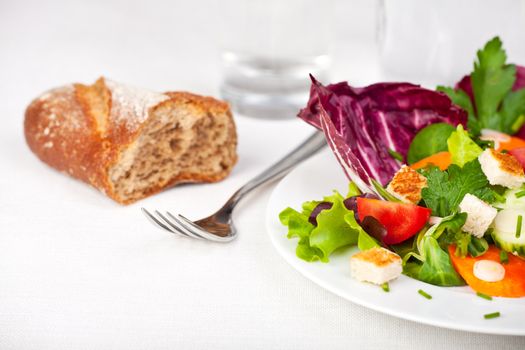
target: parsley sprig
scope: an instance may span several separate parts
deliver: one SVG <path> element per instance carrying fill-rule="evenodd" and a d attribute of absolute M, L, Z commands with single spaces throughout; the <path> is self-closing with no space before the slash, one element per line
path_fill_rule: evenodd
<path fill-rule="evenodd" d="M 462 89 L 439 86 L 437 90 L 446 93 L 453 102 L 468 113 L 468 130 L 476 136 L 483 128 L 498 130 L 508 134 L 514 134 L 525 124 L 525 89 L 511 91 L 516 81 L 517 70 L 515 65 L 506 63 L 507 56 L 499 37 L 494 37 L 482 49 L 477 52 L 477 59 L 474 64 L 474 69 L 470 76 L 471 92 Z"/>
<path fill-rule="evenodd" d="M 458 165 L 452 164 L 447 170 L 443 171 L 436 167 L 431 167 L 423 170 L 422 173 L 427 179 L 427 187 L 422 190 L 422 198 L 426 206 L 431 209 L 433 215 L 443 217 L 447 216 L 455 212 L 466 194 L 469 193 L 486 202 L 490 203 L 494 201 L 494 194 L 490 187 L 487 179 L 481 169 L 480 162 L 476 159 L 467 163 L 461 169 Z"/>

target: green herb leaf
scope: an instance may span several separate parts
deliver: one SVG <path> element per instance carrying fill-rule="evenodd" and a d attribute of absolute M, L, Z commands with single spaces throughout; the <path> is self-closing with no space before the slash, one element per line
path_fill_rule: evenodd
<path fill-rule="evenodd" d="M 525 88 L 517 91 L 511 91 L 516 79 L 516 66 L 506 63 L 507 57 L 499 36 L 488 41 L 483 48 L 477 52 L 477 59 L 474 65 L 474 69 L 470 76 L 473 98 L 473 102 L 464 90 L 439 86 L 437 90 L 446 93 L 453 103 L 464 109 L 468 114 L 468 128 L 470 133 L 475 136 L 479 135 L 481 129 L 486 128 L 500 131 L 509 134 L 516 134 L 525 123 Z"/>
<path fill-rule="evenodd" d="M 476 136 L 479 135 L 482 128 L 479 123 L 478 119 L 476 117 L 470 98 L 466 92 L 459 89 L 457 90 L 449 87 L 439 86 L 435 89 L 438 91 L 444 92 L 452 101 L 456 105 L 460 107 L 465 110 L 468 114 L 468 120 L 467 125 L 470 133 Z"/>
<path fill-rule="evenodd" d="M 517 91 L 508 93 L 503 100 L 500 112 L 499 114 L 501 118 L 501 131 L 510 134 L 515 134 L 522 127 L 525 122 L 525 88 Z"/>
<path fill-rule="evenodd" d="M 384 292 L 389 292 L 390 290 L 388 282 L 386 282 L 382 284 L 381 287 L 382 288 Z"/>
<path fill-rule="evenodd" d="M 419 131 L 411 142 L 407 155 L 407 164 L 413 164 L 422 159 L 442 151 L 446 151 L 447 147 L 446 142 L 449 137 L 456 129 L 451 125 L 446 123 L 434 123 L 424 128 Z"/>
<path fill-rule="evenodd" d="M 498 114 L 498 109 L 504 98 L 510 91 L 516 79 L 516 67 L 513 65 L 506 65 L 506 54 L 502 47 L 502 43 L 499 37 L 495 37 L 487 43 L 483 49 L 477 52 L 478 61 L 474 63 L 474 70 L 471 75 L 472 88 L 477 112 L 477 116 L 483 127 L 502 131 L 501 118 Z"/>
<path fill-rule="evenodd" d="M 494 202 L 494 195 L 488 186 L 488 181 L 481 169 L 479 161 L 477 159 L 467 163 L 461 168 L 457 165 L 453 164 L 445 171 L 441 171 L 437 167 L 433 167 L 425 169 L 421 172 L 427 179 L 427 187 L 422 189 L 422 197 L 426 206 L 432 210 L 433 215 L 444 217 L 454 213 L 457 209 L 465 194 L 469 193 L 489 203 Z"/>
<path fill-rule="evenodd" d="M 475 159 L 483 152 L 482 148 L 475 143 L 469 136 L 468 132 L 464 130 L 462 125 L 460 123 L 457 127 L 456 131 L 452 132 L 450 136 L 447 140 L 448 149 L 451 154 L 451 159 L 453 164 L 456 164 L 462 167 L 467 163 Z"/>

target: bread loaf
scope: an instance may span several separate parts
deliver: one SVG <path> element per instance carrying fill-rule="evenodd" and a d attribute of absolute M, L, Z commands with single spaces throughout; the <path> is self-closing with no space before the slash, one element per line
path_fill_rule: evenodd
<path fill-rule="evenodd" d="M 31 150 L 44 162 L 61 171 L 92 185 L 119 203 L 130 203 L 180 183 L 195 182 L 213 182 L 221 180 L 229 174 L 237 159 L 236 150 L 237 137 L 234 122 L 228 105 L 215 99 L 184 92 L 156 93 L 123 85 L 100 77 L 93 85 L 73 84 L 48 91 L 32 102 L 26 110 L 24 126 L 26 140 Z"/>

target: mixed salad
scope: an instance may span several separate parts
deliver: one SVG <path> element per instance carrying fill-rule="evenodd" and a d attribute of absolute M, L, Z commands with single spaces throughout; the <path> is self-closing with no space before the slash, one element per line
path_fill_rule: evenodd
<path fill-rule="evenodd" d="M 298 239 L 296 254 L 302 260 L 328 262 L 332 253 L 342 247 L 356 245 L 361 251 L 351 257 L 352 276 L 357 279 L 378 284 L 388 290 L 388 282 L 403 274 L 424 282 L 440 286 L 455 286 L 468 285 L 481 296 L 525 297 L 525 139 L 525 68 L 508 63 L 500 40 L 497 36 L 478 51 L 473 71 L 454 87 L 438 87 L 435 91 L 407 83 L 380 83 L 361 88 L 352 87 L 345 82 L 324 86 L 313 78 L 310 99 L 307 106 L 299 113 L 299 117 L 324 132 L 332 150 L 350 181 L 347 194 L 336 192 L 323 198 L 305 202 L 300 210 L 286 208 L 280 214 L 279 219 L 288 229 L 288 237 Z"/>

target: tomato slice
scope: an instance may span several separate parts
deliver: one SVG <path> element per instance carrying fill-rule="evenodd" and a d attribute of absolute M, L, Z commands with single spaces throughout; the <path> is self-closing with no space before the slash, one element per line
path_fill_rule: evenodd
<path fill-rule="evenodd" d="M 509 151 L 508 153 L 515 157 L 525 170 L 525 147 L 519 147 L 521 148 L 516 148 Z"/>
<path fill-rule="evenodd" d="M 389 202 L 382 200 L 358 197 L 357 200 L 357 213 L 361 222 L 367 215 L 375 218 L 386 228 L 387 232 L 383 240 L 385 244 L 397 244 L 413 236 L 421 230 L 428 221 L 431 213 L 430 209 L 411 204 Z"/>

